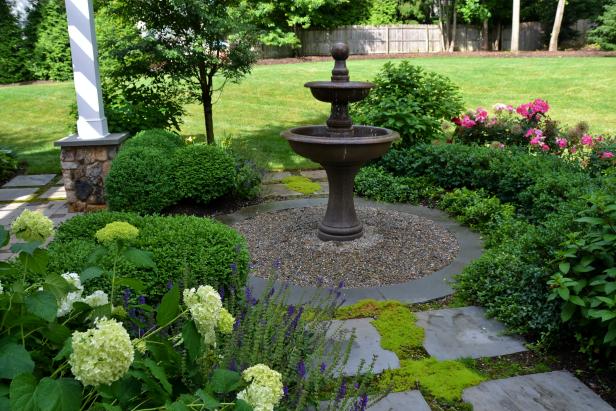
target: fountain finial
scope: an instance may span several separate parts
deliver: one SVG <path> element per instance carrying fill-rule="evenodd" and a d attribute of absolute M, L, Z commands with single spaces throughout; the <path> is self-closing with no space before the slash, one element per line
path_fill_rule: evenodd
<path fill-rule="evenodd" d="M 331 54 L 335 61 L 334 69 L 332 71 L 331 82 L 349 82 L 350 78 L 349 76 L 349 72 L 346 65 L 346 61 L 349 56 L 349 46 L 345 43 L 339 42 L 334 44 L 331 50 Z"/>

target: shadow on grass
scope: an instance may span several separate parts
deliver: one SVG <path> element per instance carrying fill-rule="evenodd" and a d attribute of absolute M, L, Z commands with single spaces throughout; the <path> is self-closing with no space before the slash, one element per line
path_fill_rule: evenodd
<path fill-rule="evenodd" d="M 0 148 L 13 150 L 20 164 L 20 168 L 26 170 L 27 174 L 59 173 L 61 171 L 60 162 L 60 149 L 54 146 L 52 141 L 46 141 L 46 139 L 36 139 L 36 133 L 33 133 L 24 131 L 20 133 L 14 132 L 8 132 L 0 130 Z M 57 140 L 65 136 L 58 135 Z"/>
<path fill-rule="evenodd" d="M 278 123 L 271 123 L 259 128 L 245 131 L 235 135 L 227 135 L 223 133 L 219 133 L 216 137 L 217 142 L 222 145 L 229 147 L 239 154 L 253 161 L 260 167 L 271 170 L 280 170 L 311 169 L 320 168 L 320 165 L 300 156 L 293 151 L 286 140 L 280 136 L 281 132 L 287 129 L 301 125 L 324 124 L 326 116 L 318 116 L 300 124 Z M 196 135 L 198 141 L 206 141 L 203 134 Z"/>

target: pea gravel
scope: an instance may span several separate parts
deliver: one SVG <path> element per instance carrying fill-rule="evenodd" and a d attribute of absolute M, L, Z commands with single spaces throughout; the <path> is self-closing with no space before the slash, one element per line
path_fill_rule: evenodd
<path fill-rule="evenodd" d="M 459 246 L 454 235 L 440 225 L 430 220 L 410 214 L 368 207 L 357 209 L 358 216 L 363 223 L 365 232 L 362 238 L 347 242 L 323 242 L 317 238 L 317 227 L 325 212 L 324 206 L 291 209 L 260 214 L 235 224 L 235 228 L 246 237 L 253 262 L 253 274 L 266 279 L 275 272 L 280 280 L 303 286 L 337 286 L 342 280 L 347 288 L 368 287 L 402 283 L 428 275 L 450 264 L 459 252 Z"/>

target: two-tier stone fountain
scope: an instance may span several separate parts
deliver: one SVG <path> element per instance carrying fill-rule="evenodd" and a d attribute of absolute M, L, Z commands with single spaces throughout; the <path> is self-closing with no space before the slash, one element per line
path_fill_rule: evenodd
<path fill-rule="evenodd" d="M 361 166 L 370 160 L 380 157 L 387 152 L 392 142 L 400 136 L 397 132 L 384 128 L 362 125 L 354 125 L 348 111 L 349 103 L 361 101 L 367 96 L 374 84 L 366 82 L 351 82 L 346 64 L 349 53 L 348 45 L 338 42 L 332 47 L 331 54 L 335 61 L 331 81 L 308 82 L 304 86 L 311 89 L 312 95 L 320 101 L 331 103 L 331 114 L 325 125 L 314 125 L 292 128 L 281 133 L 282 137 L 286 138 L 295 152 L 322 165 L 327 173 L 329 185 L 329 196 L 326 214 L 318 228 L 318 237 L 325 241 L 348 241 L 360 238 L 363 234 L 363 226 L 356 215 L 354 203 L 354 179 Z"/>

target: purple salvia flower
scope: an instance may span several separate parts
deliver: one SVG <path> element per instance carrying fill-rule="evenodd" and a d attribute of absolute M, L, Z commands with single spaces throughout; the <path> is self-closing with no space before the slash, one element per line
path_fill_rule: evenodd
<path fill-rule="evenodd" d="M 230 264 L 231 271 L 235 274 L 237 274 L 238 270 L 237 264 L 235 262 Z"/>
<path fill-rule="evenodd" d="M 342 289 L 344 286 L 344 281 L 340 281 L 337 288 L 340 289 Z"/>
<path fill-rule="evenodd" d="M 294 314 L 295 310 L 295 309 L 294 305 L 289 305 L 287 309 L 287 316 L 290 317 Z"/>
<path fill-rule="evenodd" d="M 339 389 L 336 399 L 337 402 L 345 398 L 347 390 L 346 383 L 346 381 L 343 381 Z"/>
<path fill-rule="evenodd" d="M 123 297 L 124 307 L 127 308 L 131 294 L 131 293 L 130 289 L 126 288 L 125 290 L 124 288 Z"/>
<path fill-rule="evenodd" d="M 232 371 L 237 371 L 237 364 L 235 358 L 233 358 L 230 363 L 229 365 L 229 369 Z"/>
<path fill-rule="evenodd" d="M 320 366 L 320 372 L 323 373 L 324 373 L 327 367 L 327 364 L 324 362 L 322 362 Z"/>
<path fill-rule="evenodd" d="M 225 294 L 224 287 L 222 287 L 218 290 L 219 296 L 220 294 L 221 301 L 224 301 Z"/>
<path fill-rule="evenodd" d="M 302 359 L 300 361 L 297 366 L 297 370 L 298 374 L 302 379 L 305 377 L 306 373 L 305 365 Z"/>
<path fill-rule="evenodd" d="M 276 288 L 272 287 L 269 292 L 268 294 L 268 298 L 270 298 L 274 295 L 275 291 L 275 289 Z"/>
<path fill-rule="evenodd" d="M 141 295 L 138 298 L 138 304 L 142 305 L 146 304 L 146 300 L 145 296 Z"/>
<path fill-rule="evenodd" d="M 251 288 L 247 286 L 246 288 L 245 286 L 245 297 L 248 302 L 250 302 L 252 299 L 252 292 Z"/>
<path fill-rule="evenodd" d="M 283 386 L 283 394 L 286 398 L 288 396 L 289 392 L 289 390 L 287 386 Z"/>
<path fill-rule="evenodd" d="M 354 384 L 355 389 L 359 389 L 359 384 L 360 383 L 356 382 Z"/>
<path fill-rule="evenodd" d="M 172 279 L 169 279 L 167 284 L 166 286 L 168 290 L 169 288 L 169 290 L 173 288 L 173 283 Z"/>

